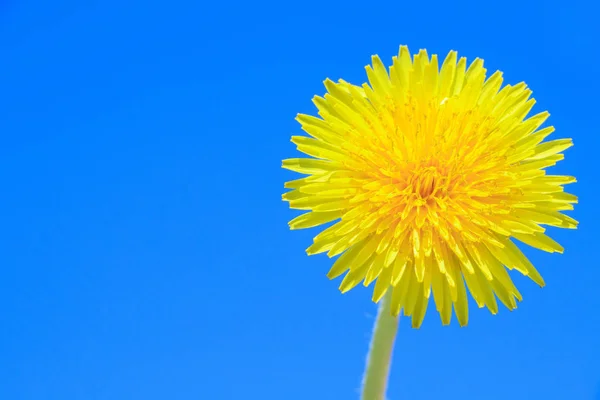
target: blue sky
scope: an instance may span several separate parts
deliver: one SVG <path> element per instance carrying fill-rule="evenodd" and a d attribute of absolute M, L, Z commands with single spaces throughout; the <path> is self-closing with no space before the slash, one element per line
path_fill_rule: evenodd
<path fill-rule="evenodd" d="M 444 54 L 452 48 L 468 58 L 483 57 L 489 71 L 503 69 L 507 84 L 526 80 L 538 101 L 535 110 L 549 109 L 559 137 L 573 137 L 575 144 L 554 172 L 576 175 L 579 181 L 572 189 L 581 199 L 573 215 L 582 222 L 578 231 L 550 231 L 567 248 L 564 256 L 527 251 L 547 281 L 546 289 L 514 274 L 525 300 L 514 313 L 503 309 L 496 317 L 472 305 L 468 328 L 443 327 L 431 308 L 420 331 L 401 321 L 389 391 L 389 399 L 600 399 L 600 275 L 597 252 L 598 68 L 596 6 L 582 1 L 428 2 L 258 2 L 133 1 L 3 1 L 0 7 L 0 182 L 0 398 L 13 400 L 296 399 L 354 399 L 357 393 L 376 306 L 370 302 L 371 289 L 360 288 L 342 296 L 325 276 L 330 264 L 326 257 L 306 257 L 304 252 L 316 230 L 289 232 L 286 224 L 295 214 L 280 200 L 284 182 L 295 175 L 280 168 L 281 159 L 297 156 L 289 136 L 301 132 L 294 118 L 297 112 L 313 113 L 312 96 L 323 93 L 322 81 L 327 77 L 361 83 L 367 79 L 363 68 L 376 53 L 388 64 L 400 44 Z"/>

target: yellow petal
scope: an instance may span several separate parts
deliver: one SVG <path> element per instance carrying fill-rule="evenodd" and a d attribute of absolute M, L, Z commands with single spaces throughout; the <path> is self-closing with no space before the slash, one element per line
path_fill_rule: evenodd
<path fill-rule="evenodd" d="M 329 161 L 313 159 L 309 158 L 293 158 L 289 159 L 283 160 L 282 167 L 299 173 L 306 174 L 315 174 L 324 173 L 335 170 L 341 166 Z"/>
<path fill-rule="evenodd" d="M 308 228 L 316 226 L 330 222 L 336 219 L 340 218 L 342 213 L 338 210 L 339 211 L 323 212 L 311 212 L 303 214 L 295 218 L 288 223 L 291 229 L 301 229 Z"/>

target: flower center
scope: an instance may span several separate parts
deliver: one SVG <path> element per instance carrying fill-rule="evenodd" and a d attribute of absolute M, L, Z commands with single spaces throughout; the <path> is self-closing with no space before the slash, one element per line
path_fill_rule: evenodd
<path fill-rule="evenodd" d="M 441 178 L 436 168 L 432 166 L 417 170 L 413 176 L 411 184 L 412 184 L 413 192 L 418 199 L 426 200 L 437 192 L 440 184 Z"/>

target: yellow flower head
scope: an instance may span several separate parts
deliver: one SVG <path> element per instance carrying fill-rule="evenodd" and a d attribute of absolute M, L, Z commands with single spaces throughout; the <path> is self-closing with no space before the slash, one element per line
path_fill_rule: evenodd
<path fill-rule="evenodd" d="M 563 248 L 544 233 L 544 225 L 575 229 L 578 222 L 560 212 L 573 209 L 578 197 L 564 192 L 563 185 L 576 181 L 572 176 L 547 175 L 544 169 L 565 158 L 561 152 L 572 145 L 570 138 L 542 142 L 554 130 L 552 126 L 539 129 L 550 114 L 544 112 L 525 119 L 535 102 L 525 83 L 502 87 L 502 75 L 499 71 L 487 78 L 482 59 L 476 59 L 467 69 L 465 57 L 457 60 L 457 52 L 450 52 L 439 70 L 437 56 L 422 50 L 413 58 L 403 45 L 388 72 L 377 55 L 372 58 L 372 66 L 366 67 L 369 83 L 359 87 L 341 80 L 337 83 L 325 80 L 326 95 L 314 98 L 320 118 L 300 114 L 297 119 L 311 137 L 293 136 L 292 140 L 300 151 L 312 157 L 283 160 L 283 167 L 309 176 L 284 184 L 291 190 L 282 196 L 293 209 L 310 210 L 289 222 L 291 229 L 300 229 L 335 222 L 316 236 L 307 251 L 309 255 L 325 252 L 331 257 L 339 255 L 328 274 L 329 279 L 346 273 L 339 288 L 344 293 L 362 281 L 366 287 L 375 281 L 373 300 L 377 303 L 388 290 L 392 291 L 392 314 L 412 316 L 412 327 L 421 326 L 431 293 L 444 326 L 450 323 L 453 306 L 461 327 L 468 319 L 467 287 L 479 307 L 486 306 L 494 315 L 498 309 L 496 297 L 512 311 L 521 297 L 505 268 L 517 270 L 541 286 L 545 284 L 537 270 L 514 243 L 512 238 L 544 251 L 562 253 Z"/>

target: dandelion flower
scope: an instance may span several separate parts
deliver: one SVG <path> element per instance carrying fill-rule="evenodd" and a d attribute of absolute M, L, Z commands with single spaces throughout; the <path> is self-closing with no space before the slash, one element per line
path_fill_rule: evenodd
<path fill-rule="evenodd" d="M 526 118 L 535 102 L 525 83 L 503 86 L 502 72 L 496 72 L 487 78 L 482 59 L 476 59 L 467 67 L 466 59 L 451 51 L 439 69 L 437 56 L 422 50 L 412 58 L 407 47 L 402 46 L 388 71 L 376 55 L 366 70 L 369 82 L 357 87 L 343 80 L 324 82 L 328 93 L 314 99 L 320 117 L 299 114 L 297 119 L 308 136 L 292 136 L 297 149 L 310 157 L 283 160 L 283 167 L 308 176 L 285 183 L 290 190 L 282 196 L 292 209 L 309 210 L 288 223 L 293 230 L 331 223 L 318 234 L 306 252 L 310 255 L 327 252 L 330 258 L 338 256 L 327 276 L 332 279 L 345 274 L 339 289 L 345 293 L 362 282 L 366 287 L 374 282 L 373 301 L 377 302 L 391 290 L 391 314 L 411 316 L 413 327 L 420 328 L 431 296 L 444 326 L 450 323 L 453 309 L 461 327 L 468 323 L 467 290 L 480 308 L 485 306 L 495 315 L 498 311 L 497 297 L 511 311 L 522 298 L 506 270 L 515 269 L 542 287 L 545 281 L 516 244 L 515 240 L 544 251 L 563 253 L 563 248 L 546 234 L 544 226 L 576 228 L 578 222 L 561 212 L 572 209 L 577 197 L 564 191 L 563 185 L 577 181 L 571 176 L 547 175 L 546 169 L 564 158 L 563 151 L 572 145 L 571 139 L 544 141 L 555 129 L 550 126 L 541 128 L 549 115 L 546 111 Z"/>

